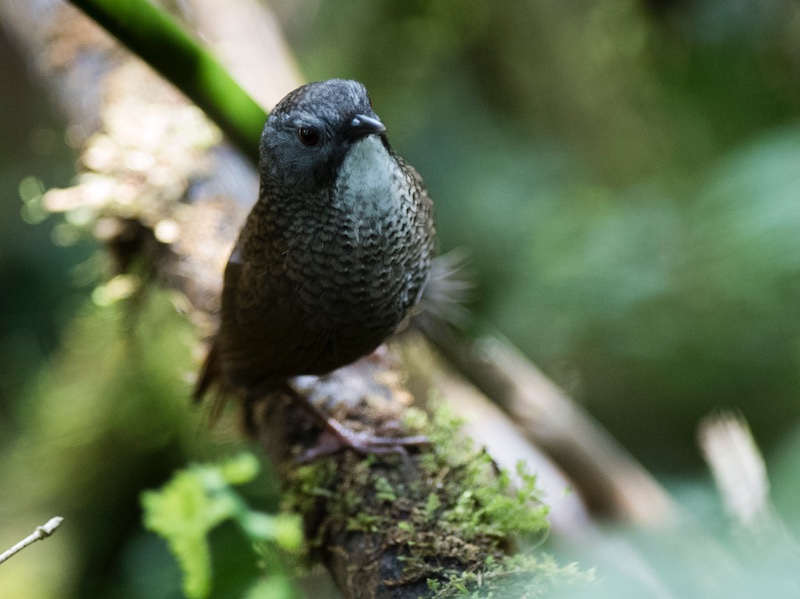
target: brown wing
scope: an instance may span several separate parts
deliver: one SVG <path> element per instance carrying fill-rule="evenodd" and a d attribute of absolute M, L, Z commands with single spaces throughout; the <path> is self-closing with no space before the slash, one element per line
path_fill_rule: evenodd
<path fill-rule="evenodd" d="M 217 337 L 220 371 L 224 383 L 231 386 L 252 388 L 272 379 L 283 379 L 301 374 L 312 374 L 325 349 L 325 340 L 306 326 L 307 319 L 296 301 L 289 281 L 283 276 L 280 265 L 260 262 L 257 267 L 250 263 L 242 263 L 235 251 L 226 269 L 220 331 Z"/>

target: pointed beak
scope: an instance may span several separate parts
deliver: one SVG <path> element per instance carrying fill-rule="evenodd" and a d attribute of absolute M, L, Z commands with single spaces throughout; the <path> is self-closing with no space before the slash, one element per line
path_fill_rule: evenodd
<path fill-rule="evenodd" d="M 372 134 L 380 135 L 386 132 L 386 128 L 380 120 L 375 117 L 359 114 L 354 117 L 351 122 L 346 134 L 348 139 L 353 142 Z"/>

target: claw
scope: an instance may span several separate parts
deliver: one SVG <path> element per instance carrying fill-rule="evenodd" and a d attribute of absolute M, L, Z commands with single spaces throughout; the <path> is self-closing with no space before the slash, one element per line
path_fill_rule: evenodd
<path fill-rule="evenodd" d="M 317 444 L 302 454 L 298 461 L 302 463 L 310 463 L 322 457 L 336 453 L 345 449 L 351 449 L 361 454 L 368 455 L 381 455 L 398 454 L 408 456 L 406 447 L 418 447 L 430 444 L 430 440 L 424 436 L 394 437 L 385 437 L 353 431 L 332 418 L 327 418 L 324 423 L 325 429 Z"/>

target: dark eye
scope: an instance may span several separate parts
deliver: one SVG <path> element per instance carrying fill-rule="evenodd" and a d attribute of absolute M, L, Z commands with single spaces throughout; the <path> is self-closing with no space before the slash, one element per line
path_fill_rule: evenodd
<path fill-rule="evenodd" d="M 320 134 L 318 130 L 313 128 L 307 127 L 300 127 L 297 131 L 300 141 L 305 145 L 310 147 L 315 146 L 319 143 L 320 139 Z"/>

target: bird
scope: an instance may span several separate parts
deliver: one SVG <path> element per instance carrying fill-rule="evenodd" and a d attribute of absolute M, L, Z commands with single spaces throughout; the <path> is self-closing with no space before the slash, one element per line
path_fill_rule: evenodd
<path fill-rule="evenodd" d="M 423 437 L 381 437 L 355 432 L 321 413 L 312 403 L 291 389 L 288 381 L 301 375 L 322 375 L 353 362 L 375 350 L 406 323 L 418 306 L 429 279 L 437 240 L 433 205 L 421 176 L 390 147 L 385 126 L 374 111 L 365 85 L 353 80 L 333 79 L 305 84 L 286 95 L 270 112 L 259 143 L 260 194 L 245 222 L 225 268 L 219 326 L 199 375 L 194 394 L 197 402 L 214 386 L 222 397 L 233 392 L 255 400 L 280 390 L 296 401 L 336 439 L 332 452 L 347 447 L 363 453 L 382 453 L 427 442 Z"/>

